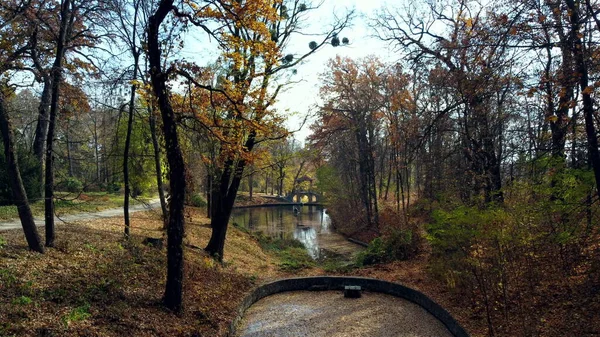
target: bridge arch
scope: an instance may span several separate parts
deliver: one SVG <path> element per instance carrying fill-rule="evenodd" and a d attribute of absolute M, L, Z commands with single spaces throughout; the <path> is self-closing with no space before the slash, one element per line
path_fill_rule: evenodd
<path fill-rule="evenodd" d="M 323 200 L 322 199 L 321 195 L 317 193 L 309 191 L 298 191 L 294 192 L 291 192 L 287 197 L 291 202 L 298 203 L 319 203 Z"/>

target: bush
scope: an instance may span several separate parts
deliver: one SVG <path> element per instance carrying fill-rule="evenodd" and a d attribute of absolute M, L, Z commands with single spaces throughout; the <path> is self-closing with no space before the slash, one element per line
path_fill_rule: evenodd
<path fill-rule="evenodd" d="M 286 249 L 279 252 L 281 260 L 280 267 L 282 270 L 289 271 L 299 270 L 307 268 L 314 266 L 314 260 L 310 257 L 305 248 L 291 247 Z"/>
<path fill-rule="evenodd" d="M 263 235 L 262 233 L 258 233 L 257 238 L 260 245 L 264 250 L 277 251 L 282 251 L 288 249 L 295 248 L 302 249 L 306 249 L 302 242 L 296 239 L 274 238 L 267 236 Z"/>
<path fill-rule="evenodd" d="M 189 204 L 194 207 L 205 207 L 207 204 L 206 200 L 204 198 L 201 194 L 197 193 L 195 193 L 190 197 Z"/>
<path fill-rule="evenodd" d="M 119 183 L 115 182 L 110 182 L 112 183 L 108 183 L 107 188 L 107 192 L 111 193 L 112 194 L 116 194 L 120 193 L 121 189 L 121 185 Z"/>
<path fill-rule="evenodd" d="M 369 265 L 388 262 L 396 260 L 406 260 L 415 256 L 419 251 L 419 241 L 416 235 L 411 230 L 400 230 L 396 229 L 386 236 L 379 237 L 371 241 L 366 249 L 358 254 L 356 264 L 360 266 Z"/>
<path fill-rule="evenodd" d="M 79 192 L 83 190 L 83 185 L 81 181 L 76 178 L 72 177 L 69 177 L 59 183 L 58 186 L 63 190 L 69 192 L 75 193 Z"/>

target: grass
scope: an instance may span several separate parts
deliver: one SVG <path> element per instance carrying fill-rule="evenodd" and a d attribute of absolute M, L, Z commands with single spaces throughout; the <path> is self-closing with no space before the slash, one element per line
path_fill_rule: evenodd
<path fill-rule="evenodd" d="M 26 296 L 20 296 L 18 297 L 13 299 L 12 304 L 15 305 L 27 305 L 32 303 L 33 301 L 30 297 Z"/>
<path fill-rule="evenodd" d="M 113 208 L 122 207 L 123 203 L 123 195 L 117 194 L 113 194 L 106 192 L 95 192 L 83 193 L 79 195 L 66 192 L 56 192 L 57 198 L 55 201 L 55 211 L 58 216 L 62 215 L 78 213 L 101 211 L 101 210 Z M 17 206 L 12 205 L 7 206 L 0 206 L 0 220 L 9 220 L 18 218 Z M 30 205 L 34 217 L 42 217 L 44 214 L 44 200 L 40 200 L 30 203 Z M 141 202 L 134 199 L 130 199 L 130 205 L 135 205 Z"/>
<path fill-rule="evenodd" d="M 280 268 L 285 271 L 296 271 L 305 269 L 310 268 L 315 266 L 315 262 L 308 254 L 305 248 L 290 247 L 283 250 L 279 251 L 279 256 L 281 259 Z"/>
<path fill-rule="evenodd" d="M 309 268 L 315 267 L 316 265 L 315 261 L 311 258 L 302 242 L 295 239 L 287 238 L 274 238 L 267 236 L 260 232 L 251 234 L 257 241 L 263 250 L 271 252 L 280 260 L 278 264 L 281 270 L 286 271 L 297 271 Z"/>
<path fill-rule="evenodd" d="M 86 303 L 82 305 L 75 308 L 70 311 L 67 315 L 63 316 L 62 320 L 65 325 L 67 325 L 71 322 L 76 322 L 85 320 L 91 317 L 92 316 L 89 311 L 90 311 L 90 303 Z"/>

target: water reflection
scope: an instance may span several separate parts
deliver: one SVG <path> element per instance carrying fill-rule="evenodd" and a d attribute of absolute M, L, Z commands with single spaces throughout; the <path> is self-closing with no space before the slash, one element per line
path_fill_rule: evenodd
<path fill-rule="evenodd" d="M 321 256 L 323 247 L 319 243 L 319 234 L 332 234 L 330 228 L 330 218 L 321 206 L 297 206 L 298 212 L 294 212 L 294 206 L 277 206 L 275 207 L 268 207 L 246 208 L 234 209 L 231 218 L 230 223 L 236 223 L 247 228 L 252 231 L 256 232 L 260 231 L 264 234 L 275 238 L 286 239 L 294 238 L 303 243 L 307 249 L 309 254 L 315 259 Z"/>

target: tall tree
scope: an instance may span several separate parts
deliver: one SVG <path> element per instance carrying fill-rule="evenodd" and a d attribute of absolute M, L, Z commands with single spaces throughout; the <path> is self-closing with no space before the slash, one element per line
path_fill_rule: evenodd
<path fill-rule="evenodd" d="M 167 279 L 163 301 L 166 307 L 176 312 L 182 310 L 183 270 L 183 251 L 184 217 L 183 211 L 185 198 L 185 166 L 179 142 L 175 114 L 171 104 L 167 85 L 168 75 L 163 69 L 161 55 L 162 51 L 159 39 L 159 31 L 166 17 L 173 8 L 173 0 L 161 0 L 158 7 L 148 21 L 147 35 L 148 53 L 150 69 L 150 74 L 153 91 L 157 99 L 162 118 L 166 149 L 166 153 L 169 166 L 169 177 L 171 198 L 169 205 L 169 219 L 167 229 Z"/>
<path fill-rule="evenodd" d="M 502 139 L 506 118 L 502 113 L 506 95 L 494 96 L 499 92 L 506 92 L 514 83 L 511 73 L 513 53 L 508 47 L 512 41 L 515 22 L 520 16 L 519 10 L 514 18 L 510 20 L 485 15 L 487 9 L 484 5 L 464 0 L 456 0 L 449 3 L 444 2 L 427 4 L 428 12 L 424 18 L 421 13 L 415 6 L 404 12 L 387 8 L 382 11 L 375 22 L 380 38 L 396 44 L 405 50 L 408 58 L 417 64 L 430 61 L 445 68 L 456 93 L 462 101 L 462 115 L 460 123 L 465 158 L 469 165 L 468 170 L 471 177 L 468 189 L 475 192 L 470 198 L 483 194 L 485 202 L 503 202 L 502 181 Z M 432 30 L 437 22 L 446 28 L 439 33 Z M 492 98 L 496 100 L 497 107 L 487 104 Z"/>
<path fill-rule="evenodd" d="M 28 26 L 24 23 L 28 21 L 27 14 L 30 9 L 28 2 L 12 2 L 12 3 L 0 6 L 0 41 L 3 41 L 3 47 L 0 51 L 0 130 L 4 147 L 4 151 L 9 177 L 10 185 L 24 233 L 30 249 L 43 254 L 44 249 L 37 231 L 21 176 L 14 140 L 14 136 L 7 109 L 5 96 L 9 91 L 6 75 L 9 70 L 18 69 L 22 62 L 23 55 L 31 46 L 25 38 L 29 35 Z M 18 27 L 26 31 L 14 31 L 12 27 Z"/>
<path fill-rule="evenodd" d="M 326 103 L 321 110 L 321 120 L 324 124 L 320 133 L 329 135 L 336 132 L 346 132 L 349 141 L 353 143 L 351 160 L 355 160 L 358 164 L 358 171 L 352 171 L 359 183 L 360 190 L 359 194 L 366 217 L 365 222 L 366 227 L 377 229 L 378 225 L 379 209 L 376 190 L 375 146 L 381 131 L 380 116 L 385 105 L 384 96 L 384 86 L 387 79 L 379 74 L 383 72 L 384 66 L 380 61 L 373 57 L 358 61 L 338 57 L 329 62 L 329 70 L 324 74 L 323 79 L 324 84 L 320 91 Z"/>
<path fill-rule="evenodd" d="M 60 17 L 59 36 L 57 41 L 55 58 L 52 69 L 52 88 L 46 146 L 45 177 L 45 225 L 46 247 L 53 247 L 55 239 L 54 208 L 54 167 L 53 169 L 54 155 L 53 151 L 55 131 L 59 99 L 60 85 L 63 69 L 63 63 L 65 52 L 65 45 L 69 31 L 69 27 L 72 27 L 75 18 L 73 14 L 73 10 L 71 0 L 63 0 L 61 4 Z"/>
<path fill-rule="evenodd" d="M 228 223 L 245 167 L 253 160 L 252 152 L 256 145 L 271 138 L 283 138 L 287 133 L 280 127 L 281 117 L 274 113 L 272 106 L 282 86 L 273 84 L 276 75 L 294 67 L 321 48 L 330 43 L 334 46 L 340 45 L 339 33 L 347 26 L 352 14 L 345 15 L 333 23 L 332 27 L 325 32 L 320 42 L 311 42 L 308 51 L 299 55 L 288 54 L 284 56 L 285 48 L 296 34 L 302 32 L 302 24 L 308 17 L 311 7 L 297 0 L 292 1 L 269 1 L 263 2 L 241 1 L 215 4 L 216 8 L 206 7 L 200 16 L 204 15 L 218 22 L 221 28 L 211 33 L 220 44 L 227 66 L 219 92 L 226 97 L 224 110 L 220 124 L 225 127 L 222 134 L 224 140 L 221 144 L 217 174 L 213 179 L 211 222 L 212 234 L 205 250 L 210 254 L 222 260 Z M 198 88 L 214 91 L 213 86 L 199 85 Z"/>

